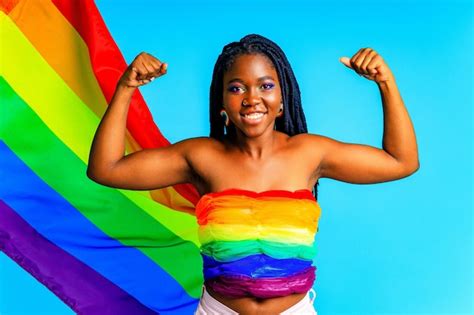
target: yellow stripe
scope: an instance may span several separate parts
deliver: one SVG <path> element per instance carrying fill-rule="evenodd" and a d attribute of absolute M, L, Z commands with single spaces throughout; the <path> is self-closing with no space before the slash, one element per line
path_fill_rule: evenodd
<path fill-rule="evenodd" d="M 8 15 L 50 66 L 74 92 L 98 117 L 102 117 L 107 106 L 107 103 L 94 74 L 89 55 L 88 48 L 78 33 L 55 6 L 52 1 L 23 1 Z"/>
<path fill-rule="evenodd" d="M 98 117 L 102 117 L 107 107 L 106 100 L 96 79 L 89 56 L 88 48 L 80 35 L 75 29 L 64 17 L 60 11 L 49 1 L 23 1 L 10 12 L 9 16 L 47 62 L 75 93 Z M 143 191 L 137 192 L 173 209 L 194 214 L 194 205 L 183 197 L 172 187 L 150 191 Z M 126 154 L 142 149 L 126 129 Z M 38 29 L 38 25 L 43 26 Z"/>
<path fill-rule="evenodd" d="M 263 226 L 259 228 L 252 225 L 244 224 L 216 224 L 212 223 L 199 227 L 199 237 L 202 245 L 217 241 L 231 241 L 262 240 L 290 244 L 294 244 L 311 246 L 314 241 L 315 233 L 308 229 L 288 226 Z"/>
<path fill-rule="evenodd" d="M 107 102 L 93 72 L 93 68 L 91 63 L 87 46 L 75 29 L 69 23 L 51 1 L 46 1 L 23 1 L 16 6 L 8 15 L 15 23 L 20 30 L 28 39 L 47 62 L 61 77 L 67 84 L 98 117 L 102 117 L 105 112 L 107 106 Z M 141 149 L 127 130 L 126 141 L 126 153 Z"/>
<path fill-rule="evenodd" d="M 87 164 L 90 145 L 99 122 L 97 117 L 67 85 L 62 79 L 49 65 L 16 26 L 4 13 L 0 11 L 0 37 L 2 41 L 2 62 L 1 73 L 20 97 L 31 107 L 56 136 L 76 154 L 83 162 Z M 137 191 L 124 191 L 120 191 L 151 216 L 156 219 L 178 236 L 199 246 L 199 242 L 197 238 L 197 225 L 195 217 L 168 208 L 151 200 L 149 196 Z"/>

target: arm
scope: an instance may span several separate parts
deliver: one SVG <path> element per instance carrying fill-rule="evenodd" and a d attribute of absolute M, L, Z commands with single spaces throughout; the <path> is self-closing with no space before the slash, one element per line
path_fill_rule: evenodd
<path fill-rule="evenodd" d="M 132 95 L 137 87 L 151 82 L 154 78 L 165 74 L 167 65 L 150 55 L 141 53 L 127 69 L 119 81 L 112 99 L 98 127 L 92 143 L 87 171 L 88 177 L 97 182 L 104 185 L 118 188 L 144 190 L 164 187 L 178 183 L 187 182 L 190 172 L 190 168 L 187 162 L 187 153 L 191 146 L 187 140 L 167 147 L 155 149 L 147 149 L 124 156 L 125 150 L 125 136 L 127 115 Z"/>
<path fill-rule="evenodd" d="M 361 49 L 349 62 L 348 58 L 342 58 L 341 62 L 361 75 L 377 83 L 380 91 L 383 105 L 384 119 L 383 150 L 381 149 L 366 145 L 343 143 L 326 137 L 318 137 L 318 144 L 322 147 L 323 153 L 319 171 L 320 177 L 327 177 L 353 183 L 373 183 L 389 181 L 406 177 L 415 172 L 419 167 L 418 153 L 414 128 L 400 94 L 392 73 L 381 57 L 371 49 Z"/>

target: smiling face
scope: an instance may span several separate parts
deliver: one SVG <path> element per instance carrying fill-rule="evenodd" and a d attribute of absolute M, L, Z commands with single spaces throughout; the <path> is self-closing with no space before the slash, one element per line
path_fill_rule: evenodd
<path fill-rule="evenodd" d="M 256 137 L 266 132 L 272 132 L 274 127 L 275 120 L 279 112 L 282 100 L 280 85 L 277 72 L 270 60 L 266 56 L 259 54 L 246 54 L 237 57 L 228 71 L 224 73 L 223 82 L 223 104 L 229 118 L 236 127 L 237 133 L 242 133 L 249 137 Z"/>

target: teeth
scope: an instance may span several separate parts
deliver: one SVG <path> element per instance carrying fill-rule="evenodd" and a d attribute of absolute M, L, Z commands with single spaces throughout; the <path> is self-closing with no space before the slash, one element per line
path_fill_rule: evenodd
<path fill-rule="evenodd" d="M 258 119 L 263 116 L 263 113 L 252 113 L 254 114 L 245 115 L 246 118 L 251 119 Z"/>

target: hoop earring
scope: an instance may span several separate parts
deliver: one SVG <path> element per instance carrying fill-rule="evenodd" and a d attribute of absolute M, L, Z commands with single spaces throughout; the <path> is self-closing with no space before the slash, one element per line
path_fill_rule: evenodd
<path fill-rule="evenodd" d="M 226 111 L 224 110 L 226 109 L 222 109 L 220 112 L 220 114 L 224 119 L 225 117 L 225 126 L 228 127 L 230 122 L 229 121 L 229 117 Z"/>

